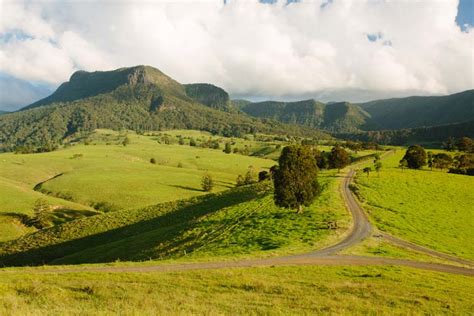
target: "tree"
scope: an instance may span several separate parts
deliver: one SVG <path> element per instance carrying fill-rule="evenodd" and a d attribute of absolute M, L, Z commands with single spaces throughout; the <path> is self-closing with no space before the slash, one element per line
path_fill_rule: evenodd
<path fill-rule="evenodd" d="M 449 155 L 445 153 L 440 153 L 433 156 L 432 167 L 433 165 L 433 167 L 441 169 L 441 170 L 449 168 L 452 164 L 453 162 L 453 158 Z"/>
<path fill-rule="evenodd" d="M 201 182 L 202 189 L 207 192 L 210 192 L 213 188 L 214 185 L 213 180 L 210 174 L 207 173 L 203 175 Z"/>
<path fill-rule="evenodd" d="M 301 212 L 304 206 L 310 205 L 313 200 L 320 194 L 320 187 L 317 179 L 318 169 L 311 148 L 307 146 L 295 145 L 284 147 L 279 158 L 279 167 L 271 167 L 274 183 L 274 200 L 276 205 L 287 208 L 296 209 Z"/>
<path fill-rule="evenodd" d="M 156 159 L 155 158 L 151 158 L 150 161 L 151 164 L 156 164 Z"/>
<path fill-rule="evenodd" d="M 399 161 L 399 166 L 402 170 L 402 173 L 404 169 L 408 167 L 408 163 L 406 159 L 403 159 Z"/>
<path fill-rule="evenodd" d="M 255 182 L 255 179 L 253 167 L 249 167 L 249 168 L 246 174 L 245 175 L 244 180 L 245 184 L 251 184 Z"/>
<path fill-rule="evenodd" d="M 382 162 L 380 161 L 376 161 L 374 165 L 374 168 L 378 174 L 379 177 L 379 173 L 382 167 Z"/>
<path fill-rule="evenodd" d="M 130 144 L 130 140 L 128 136 L 125 136 L 125 137 L 122 143 L 123 146 L 128 146 L 126 145 Z"/>
<path fill-rule="evenodd" d="M 228 154 L 230 154 L 232 151 L 231 143 L 230 142 L 226 142 L 228 143 L 225 143 L 225 147 L 223 151 Z"/>
<path fill-rule="evenodd" d="M 409 147 L 408 148 L 403 158 L 403 159 L 407 161 L 408 168 L 413 169 L 419 169 L 423 166 L 427 164 L 426 163 L 427 156 L 425 151 L 424 148 L 418 145 L 413 145 Z"/>
<path fill-rule="evenodd" d="M 363 172 L 367 174 L 367 177 L 369 177 L 369 175 L 372 170 L 372 168 L 370 167 L 365 167 L 364 169 L 363 167 Z"/>
<path fill-rule="evenodd" d="M 315 157 L 317 165 L 319 169 L 328 169 L 329 167 L 329 153 L 325 152 L 326 151 L 320 152 L 316 150 L 315 153 Z"/>
<path fill-rule="evenodd" d="M 455 143 L 454 139 L 451 136 L 443 145 L 444 149 L 446 149 L 448 151 L 454 151 L 456 146 Z"/>
<path fill-rule="evenodd" d="M 245 180 L 243 176 L 242 175 L 238 175 L 237 179 L 236 180 L 236 186 L 241 186 L 245 185 Z"/>
<path fill-rule="evenodd" d="M 185 143 L 185 142 L 182 136 L 179 136 L 179 140 L 178 141 L 179 145 L 184 145 Z"/>
<path fill-rule="evenodd" d="M 459 139 L 458 139 L 456 143 L 456 147 L 457 147 L 459 151 L 468 152 L 474 152 L 474 140 L 468 137 L 463 137 Z"/>
<path fill-rule="evenodd" d="M 329 164 L 330 168 L 337 169 L 339 171 L 350 163 L 350 159 L 349 155 L 341 146 L 337 145 L 332 148 L 332 149 L 329 155 Z"/>
<path fill-rule="evenodd" d="M 195 147 L 197 145 L 195 140 L 196 139 L 192 138 L 190 140 L 190 146 Z"/>
<path fill-rule="evenodd" d="M 269 172 L 264 170 L 264 171 L 259 172 L 258 175 L 258 181 L 260 182 L 265 180 L 270 179 L 270 174 Z"/>
<path fill-rule="evenodd" d="M 220 145 L 218 141 L 214 140 L 213 142 L 212 140 L 210 147 L 213 149 L 219 149 L 220 147 Z"/>
<path fill-rule="evenodd" d="M 45 199 L 39 199 L 35 201 L 33 208 L 34 216 L 30 219 L 29 224 L 39 229 L 42 229 L 47 227 L 50 226 L 47 217 L 48 219 L 48 214 L 50 210 L 50 207 Z"/>
<path fill-rule="evenodd" d="M 457 168 L 460 169 L 466 168 L 470 168 L 474 167 L 474 155 L 472 154 L 462 154 L 464 155 L 459 155 L 455 157 L 456 165 Z"/>
<path fill-rule="evenodd" d="M 433 167 L 433 154 L 430 150 L 427 154 L 428 160 L 428 166 L 432 171 Z"/>

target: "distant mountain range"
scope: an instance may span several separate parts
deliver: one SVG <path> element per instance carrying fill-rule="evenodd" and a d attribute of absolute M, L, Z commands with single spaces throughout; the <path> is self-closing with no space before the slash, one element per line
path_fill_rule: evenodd
<path fill-rule="evenodd" d="M 318 128 L 337 133 L 348 133 L 362 131 L 385 130 L 427 127 L 463 123 L 474 119 L 474 89 L 446 96 L 412 97 L 381 100 L 358 104 L 352 104 L 347 102 L 331 103 L 326 104 L 313 100 L 308 100 L 293 102 L 285 102 L 269 101 L 253 103 L 239 100 L 237 102 L 239 109 L 248 114 L 256 117 L 273 119 L 288 123 L 295 123 L 314 128 Z"/>
<path fill-rule="evenodd" d="M 38 150 L 51 148 L 80 133 L 92 131 L 97 128 L 124 129 L 139 131 L 171 129 L 192 129 L 203 130 L 226 136 L 237 136 L 255 132 L 323 138 L 329 138 L 329 133 L 337 137 L 352 138 L 399 144 L 420 141 L 442 141 L 449 137 L 467 136 L 474 137 L 474 90 L 438 97 L 414 97 L 380 100 L 357 104 L 347 102 L 323 103 L 312 99 L 293 102 L 265 101 L 256 103 L 244 100 L 231 100 L 225 90 L 210 84 L 200 83 L 182 85 L 152 66 L 138 66 L 102 72 L 77 71 L 52 94 L 16 112 L 1 114 L 0 119 L 0 151 L 8 151 L 22 145 Z"/>
<path fill-rule="evenodd" d="M 232 109 L 228 94 L 220 88 L 207 84 L 196 84 L 182 85 L 157 69 L 147 66 L 138 66 L 102 72 L 91 72 L 79 71 L 74 73 L 68 82 L 63 83 L 53 94 L 18 111 L 0 116 L 0 151 L 10 151 L 19 146 L 27 147 L 33 150 L 48 150 L 79 133 L 92 131 L 97 128 L 124 129 L 139 131 L 171 129 L 192 129 L 203 130 L 226 136 L 236 136 L 256 132 L 288 135 L 286 134 L 323 138 L 331 138 L 328 134 L 317 130 L 297 125 L 289 125 L 277 121 L 255 118 Z"/>

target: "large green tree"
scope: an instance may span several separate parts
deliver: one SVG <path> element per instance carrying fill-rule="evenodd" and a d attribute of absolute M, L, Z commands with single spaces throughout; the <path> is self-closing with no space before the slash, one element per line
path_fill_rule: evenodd
<path fill-rule="evenodd" d="M 340 170 L 346 166 L 350 163 L 350 158 L 348 152 L 338 145 L 337 145 L 332 148 L 332 149 L 329 155 L 329 164 L 330 168 L 336 169 Z"/>
<path fill-rule="evenodd" d="M 300 213 L 304 206 L 308 206 L 320 194 L 320 186 L 317 180 L 318 169 L 311 146 L 292 145 L 284 148 L 279 159 L 279 166 L 276 168 L 272 168 L 275 191 L 274 196 L 275 204 L 286 208 L 297 209 Z"/>
<path fill-rule="evenodd" d="M 408 168 L 413 169 L 419 169 L 423 166 L 426 165 L 427 155 L 423 147 L 422 147 L 418 145 L 413 145 L 409 147 L 408 148 L 402 160 L 406 160 Z"/>

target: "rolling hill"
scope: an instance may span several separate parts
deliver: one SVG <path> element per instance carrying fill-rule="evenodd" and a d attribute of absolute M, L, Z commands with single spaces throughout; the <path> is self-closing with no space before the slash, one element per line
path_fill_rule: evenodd
<path fill-rule="evenodd" d="M 230 104 L 227 94 L 219 88 L 208 85 L 196 84 L 184 86 L 174 80 L 157 69 L 147 66 L 137 66 L 102 72 L 91 72 L 80 71 L 73 74 L 69 82 L 64 83 L 50 96 L 28 106 L 17 112 L 4 115 L 0 117 L 0 151 L 10 151 L 22 145 L 22 151 L 30 152 L 51 150 L 69 139 L 98 128 L 121 130 L 126 129 L 138 131 L 173 129 L 194 129 L 207 131 L 226 136 L 238 136 L 242 134 L 261 132 L 265 133 L 288 134 L 328 138 L 327 134 L 298 126 L 289 126 L 276 121 L 262 120 L 242 114 L 221 111 L 223 104 Z M 212 94 L 207 93 L 212 90 Z"/>

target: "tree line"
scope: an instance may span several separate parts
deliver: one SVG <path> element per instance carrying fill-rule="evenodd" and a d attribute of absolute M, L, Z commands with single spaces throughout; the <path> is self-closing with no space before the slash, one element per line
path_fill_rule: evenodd
<path fill-rule="evenodd" d="M 449 173 L 468 175 L 474 175 L 474 154 L 470 152 L 461 153 L 454 156 L 444 153 L 439 153 L 427 152 L 421 145 L 411 145 L 407 150 L 404 156 L 399 163 L 399 167 L 403 169 L 407 168 L 414 169 L 419 169 L 426 165 L 432 170 L 433 168 L 442 169 L 440 170 L 447 169 Z M 469 147 L 461 147 L 464 149 L 469 149 Z"/>

